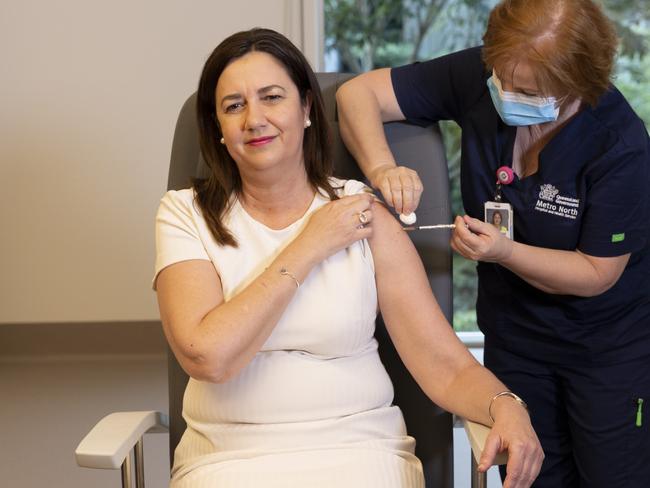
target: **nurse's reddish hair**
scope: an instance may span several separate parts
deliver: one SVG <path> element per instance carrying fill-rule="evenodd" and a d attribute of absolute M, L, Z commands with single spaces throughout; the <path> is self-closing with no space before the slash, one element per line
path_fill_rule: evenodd
<path fill-rule="evenodd" d="M 599 98 L 610 86 L 613 67 L 618 41 L 615 29 L 598 4 L 591 0 L 503 0 L 492 10 L 484 37 L 483 59 L 490 71 L 493 67 L 512 72 L 519 62 L 526 61 L 532 65 L 540 88 L 545 94 L 568 99 L 580 98 L 594 107 Z"/>

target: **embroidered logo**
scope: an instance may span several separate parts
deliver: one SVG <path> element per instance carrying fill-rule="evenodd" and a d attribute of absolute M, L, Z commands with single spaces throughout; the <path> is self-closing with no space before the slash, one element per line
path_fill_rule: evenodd
<path fill-rule="evenodd" d="M 539 198 L 546 201 L 550 201 L 550 202 L 554 201 L 555 197 L 560 191 L 551 184 L 545 184 L 540 186 Z"/>
<path fill-rule="evenodd" d="M 617 234 L 612 234 L 611 239 L 611 241 L 612 243 L 623 242 L 625 238 L 625 233 L 621 233 Z"/>
<path fill-rule="evenodd" d="M 550 184 L 542 184 L 540 188 L 537 201 L 535 205 L 535 210 L 541 212 L 575 220 L 579 214 L 580 200 L 572 197 L 560 195 L 559 190 L 554 186 Z"/>

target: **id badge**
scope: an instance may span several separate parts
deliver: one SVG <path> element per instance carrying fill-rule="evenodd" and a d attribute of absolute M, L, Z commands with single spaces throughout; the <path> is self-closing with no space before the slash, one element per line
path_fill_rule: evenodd
<path fill-rule="evenodd" d="M 492 224 L 503 234 L 507 237 L 511 239 L 513 238 L 513 216 L 514 216 L 512 207 L 509 203 L 489 201 L 484 203 L 484 218 L 485 222 Z"/>

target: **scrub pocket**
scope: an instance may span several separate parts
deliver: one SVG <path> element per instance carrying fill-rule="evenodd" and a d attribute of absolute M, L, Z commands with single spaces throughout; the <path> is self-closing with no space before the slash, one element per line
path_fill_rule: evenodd
<path fill-rule="evenodd" d="M 627 470 L 629 474 L 629 487 L 650 487 L 650 415 L 648 415 L 648 408 L 650 405 L 650 386 L 646 389 L 637 391 L 632 394 L 630 398 L 630 427 L 626 433 L 628 440 L 628 446 L 627 459 L 629 463 Z"/>

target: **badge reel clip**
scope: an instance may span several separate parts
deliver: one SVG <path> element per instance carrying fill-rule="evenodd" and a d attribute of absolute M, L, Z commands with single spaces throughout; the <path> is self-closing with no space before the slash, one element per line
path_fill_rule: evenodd
<path fill-rule="evenodd" d="M 502 202 L 502 186 L 510 184 L 514 179 L 514 172 L 509 166 L 502 166 L 497 169 L 496 174 L 497 178 L 496 183 L 496 188 L 494 197 L 494 201 L 485 202 L 484 207 L 484 218 L 485 222 L 490 223 L 499 229 L 499 231 L 511 240 L 513 236 L 513 219 L 514 215 L 512 207 L 509 203 Z"/>

